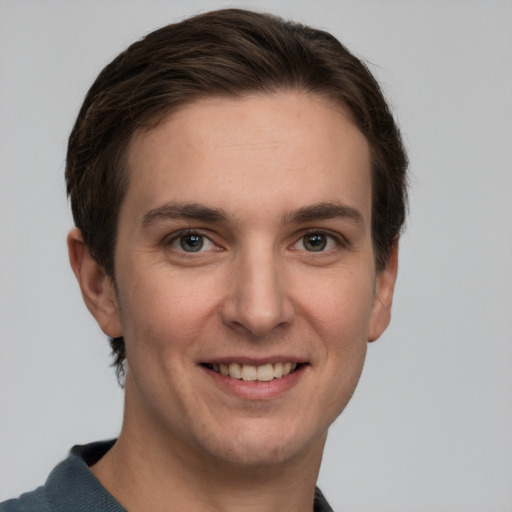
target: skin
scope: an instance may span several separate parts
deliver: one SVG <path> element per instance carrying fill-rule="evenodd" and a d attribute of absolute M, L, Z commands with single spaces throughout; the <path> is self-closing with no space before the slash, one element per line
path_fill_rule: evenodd
<path fill-rule="evenodd" d="M 364 363 L 367 342 L 377 339 L 388 325 L 397 267 L 396 244 L 385 269 L 376 275 L 371 234 L 370 150 L 365 138 L 340 108 L 320 97 L 289 91 L 240 99 L 206 98 L 184 107 L 151 131 L 135 134 L 128 153 L 129 187 L 121 207 L 115 255 L 115 284 L 93 260 L 77 229 L 68 236 L 70 259 L 87 305 L 106 335 L 125 337 L 128 365 L 124 422 L 118 442 L 91 470 L 103 484 L 128 510 L 276 510 L 311 511 L 315 486 L 328 427 L 344 409 L 354 391 Z M 232 361 L 260 364 L 290 361 L 300 362 L 297 372 L 268 383 L 246 383 L 215 373 L 204 364 Z M 198 252 L 189 252 L 191 241 L 204 244 Z"/>

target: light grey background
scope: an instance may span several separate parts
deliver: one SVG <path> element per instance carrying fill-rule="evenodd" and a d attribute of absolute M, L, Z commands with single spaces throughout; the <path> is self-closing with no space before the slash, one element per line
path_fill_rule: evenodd
<path fill-rule="evenodd" d="M 329 30 L 370 63 L 395 107 L 409 149 L 412 175 L 411 209 L 408 230 L 402 240 L 401 264 L 392 325 L 383 337 L 370 347 L 366 368 L 354 399 L 331 430 L 319 483 L 336 511 L 417 511 L 484 512 L 512 511 L 512 281 L 512 3 L 508 1 L 249 1 L 232 4 L 222 1 L 0 1 L 0 501 L 39 485 L 73 444 L 115 437 L 121 425 L 122 396 L 109 365 L 107 342 L 85 310 L 67 260 L 65 237 L 72 224 L 64 191 L 63 174 L 66 140 L 84 95 L 101 68 L 130 43 L 155 28 L 203 10 L 231 5 L 270 11 Z"/>

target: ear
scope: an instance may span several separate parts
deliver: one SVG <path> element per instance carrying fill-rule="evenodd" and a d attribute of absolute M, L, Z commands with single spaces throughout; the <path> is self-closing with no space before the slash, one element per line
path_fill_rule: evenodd
<path fill-rule="evenodd" d="M 113 280 L 109 277 L 93 257 L 89 249 L 85 244 L 81 232 L 77 227 L 68 234 L 67 241 L 70 264 L 79 284 L 84 301 L 89 311 L 93 315 L 103 332 L 113 338 L 122 336 L 122 331 L 119 312 Z"/>
<path fill-rule="evenodd" d="M 398 267 L 398 237 L 393 243 L 385 268 L 377 275 L 375 293 L 370 320 L 368 336 L 368 341 L 372 342 L 378 339 L 388 326 L 391 318 L 391 308 Z"/>

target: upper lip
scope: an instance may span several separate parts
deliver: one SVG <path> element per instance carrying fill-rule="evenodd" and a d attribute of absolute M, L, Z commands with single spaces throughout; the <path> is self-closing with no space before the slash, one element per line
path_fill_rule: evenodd
<path fill-rule="evenodd" d="M 201 361 L 201 364 L 225 364 L 236 363 L 256 366 L 260 366 L 268 364 L 285 363 L 289 362 L 294 363 L 307 363 L 308 361 L 303 358 L 295 356 L 278 356 L 260 357 L 256 358 L 244 356 L 229 356 L 225 357 L 217 357 Z"/>

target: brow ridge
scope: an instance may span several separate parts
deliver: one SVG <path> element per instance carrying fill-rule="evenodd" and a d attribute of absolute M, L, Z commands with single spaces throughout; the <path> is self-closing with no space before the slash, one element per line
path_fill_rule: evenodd
<path fill-rule="evenodd" d="M 193 203 L 167 202 L 152 209 L 142 217 L 142 226 L 148 226 L 160 220 L 171 219 L 197 220 L 207 222 L 226 222 L 227 216 L 222 209 L 209 207 L 198 203 Z"/>
<path fill-rule="evenodd" d="M 364 228 L 364 217 L 360 211 L 350 206 L 335 202 L 323 202 L 317 204 L 305 206 L 289 212 L 286 212 L 283 217 L 283 223 L 294 223 L 298 224 L 322 220 L 326 220 L 339 218 L 360 224 Z"/>
<path fill-rule="evenodd" d="M 142 225 L 146 227 L 160 220 L 170 219 L 191 220 L 196 220 L 206 222 L 227 222 L 228 216 L 223 209 L 206 206 L 200 203 L 188 202 L 183 203 L 171 201 L 158 206 L 147 212 L 142 218 Z M 282 217 L 282 224 L 300 224 L 310 222 L 340 218 L 346 220 L 357 223 L 364 227 L 364 218 L 360 211 L 350 206 L 335 202 L 324 202 L 306 206 L 297 209 L 285 212 Z"/>

